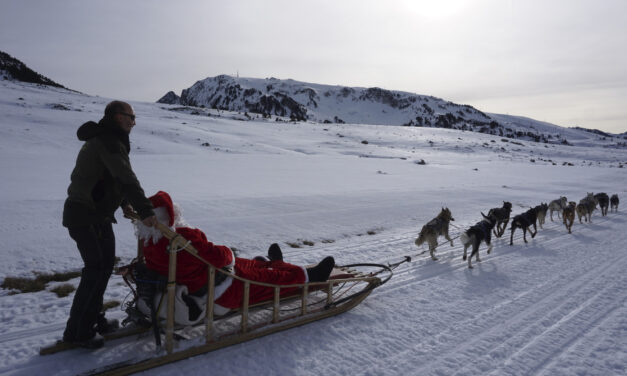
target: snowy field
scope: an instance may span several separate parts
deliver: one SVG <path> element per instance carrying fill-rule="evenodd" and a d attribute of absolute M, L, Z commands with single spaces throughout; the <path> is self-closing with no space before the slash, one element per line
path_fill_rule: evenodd
<path fill-rule="evenodd" d="M 138 122 L 131 136 L 133 167 L 148 195 L 165 189 L 181 207 L 188 223 L 203 230 L 211 241 L 237 248 L 243 256 L 263 255 L 271 242 L 279 242 L 289 263 L 310 264 L 332 254 L 339 264 L 366 262 L 393 263 L 412 255 L 412 262 L 400 265 L 391 281 L 374 291 L 363 303 L 345 314 L 148 371 L 146 375 L 566 375 L 627 375 L 627 230 L 627 172 L 618 165 L 627 163 L 626 149 L 513 142 L 482 134 L 439 129 L 369 125 L 294 123 L 246 119 L 242 114 L 222 113 L 202 116 L 168 110 L 176 106 L 133 102 Z M 70 173 L 81 144 L 75 137 L 77 127 L 88 120 L 99 120 L 108 99 L 0 80 L 0 256 L 0 278 L 31 276 L 35 273 L 78 270 L 82 265 L 78 251 L 60 221 Z M 73 296 L 59 298 L 48 290 L 18 295 L 0 289 L 0 375 L 72 375 L 123 359 L 151 337 L 113 341 L 97 351 L 75 350 L 44 357 L 38 355 L 39 348 L 61 337 Z M 453 213 L 451 235 L 455 237 L 505 200 L 512 202 L 514 215 L 563 195 L 577 202 L 588 192 L 618 194 L 622 201 L 619 211 L 603 217 L 596 210 L 592 223 L 575 224 L 570 235 L 559 220 L 550 220 L 527 245 L 518 231 L 510 247 L 508 230 L 489 256 L 481 247 L 481 260 L 468 270 L 459 241 L 439 246 L 435 262 L 413 243 L 421 227 L 445 206 Z M 117 253 L 123 263 L 130 261 L 136 252 L 132 225 L 118 213 Z M 116 275 L 110 281 L 104 301 L 127 299 L 129 290 Z M 107 315 L 122 319 L 125 314 L 115 307 Z M 286 243 L 314 242 L 294 249 Z M 596 144 L 592 133 L 581 145 Z"/>

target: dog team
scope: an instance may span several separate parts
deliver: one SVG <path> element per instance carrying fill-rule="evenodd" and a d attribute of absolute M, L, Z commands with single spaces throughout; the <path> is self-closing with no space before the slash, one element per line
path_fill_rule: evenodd
<path fill-rule="evenodd" d="M 537 233 L 536 223 L 542 229 L 547 213 L 553 222 L 553 212 L 557 212 L 557 219 L 561 219 L 570 235 L 576 214 L 582 224 L 582 218 L 587 222 L 592 222 L 592 213 L 599 205 L 602 216 L 607 216 L 608 206 L 612 212 L 617 212 L 619 203 L 618 195 L 614 194 L 610 197 L 605 193 L 589 193 L 577 203 L 573 201 L 568 201 L 566 197 L 561 197 L 547 204 L 543 203 L 513 217 L 511 221 L 510 245 L 513 245 L 513 238 L 515 230 L 519 228 L 523 231 L 523 241 L 527 243 L 527 231 L 533 239 Z M 482 242 L 488 246 L 487 253 L 490 254 L 492 247 L 492 234 L 498 238 L 503 235 L 509 222 L 512 209 L 512 203 L 504 201 L 502 207 L 489 209 L 487 216 L 481 212 L 483 219 L 465 231 L 460 236 L 460 240 L 464 247 L 463 260 L 468 260 L 468 267 L 473 269 L 471 261 L 474 255 L 477 262 L 481 261 L 479 257 L 479 247 Z M 450 221 L 455 221 L 449 208 L 442 208 L 440 213 L 433 219 L 423 226 L 418 237 L 415 241 L 417 247 L 427 242 L 432 260 L 437 260 L 434 253 L 438 245 L 437 240 L 439 236 L 443 236 L 453 247 L 453 241 L 449 234 L 449 227 Z M 472 247 L 470 257 L 466 257 L 468 247 Z"/>

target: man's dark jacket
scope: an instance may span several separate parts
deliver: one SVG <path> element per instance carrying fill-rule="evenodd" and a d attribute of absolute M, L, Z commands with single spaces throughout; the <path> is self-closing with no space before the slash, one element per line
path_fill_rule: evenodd
<path fill-rule="evenodd" d="M 129 157 L 130 147 L 128 134 L 112 121 L 104 119 L 97 123 L 91 121 L 82 125 L 77 132 L 78 139 L 85 142 L 78 155 L 75 167 L 71 175 L 71 182 L 68 188 L 68 197 L 64 205 L 63 220 L 63 226 L 68 227 L 88 226 L 92 224 L 115 222 L 114 213 L 119 206 L 130 203 L 142 219 L 154 215 L 151 202 L 146 198 L 138 180 L 131 167 Z"/>

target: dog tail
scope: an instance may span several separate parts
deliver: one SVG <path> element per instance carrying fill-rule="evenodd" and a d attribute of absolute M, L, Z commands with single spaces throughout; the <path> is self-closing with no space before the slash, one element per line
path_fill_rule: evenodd
<path fill-rule="evenodd" d="M 471 241 L 470 237 L 467 232 L 463 232 L 460 237 L 460 240 L 463 245 L 469 244 Z"/>

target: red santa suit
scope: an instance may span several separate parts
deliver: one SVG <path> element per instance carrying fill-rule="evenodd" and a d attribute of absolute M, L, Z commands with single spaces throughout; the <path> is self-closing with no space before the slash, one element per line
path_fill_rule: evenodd
<path fill-rule="evenodd" d="M 251 260 L 234 256 L 233 251 L 228 247 L 214 244 L 208 241 L 204 233 L 198 229 L 183 226 L 175 227 L 176 216 L 173 203 L 167 192 L 160 191 L 149 199 L 155 208 L 155 212 L 161 223 L 165 223 L 190 242 L 198 251 L 198 255 L 216 268 L 230 268 L 236 276 L 255 281 L 280 285 L 301 284 L 309 281 L 305 268 L 278 260 L 272 261 Z M 146 265 L 164 276 L 168 275 L 169 256 L 167 249 L 169 242 L 158 230 L 138 224 L 138 235 L 144 240 L 143 249 Z M 197 292 L 207 285 L 208 266 L 194 256 L 185 251 L 178 251 L 177 256 L 177 268 L 176 279 L 177 285 L 184 285 L 190 294 Z M 244 292 L 244 282 L 229 276 L 215 288 L 214 310 L 218 314 L 222 314 L 231 309 L 239 308 L 242 304 Z M 273 298 L 274 288 L 250 284 L 250 305 Z M 294 292 L 295 288 L 281 289 L 281 296 Z M 201 309 L 203 304 L 198 304 Z"/>

